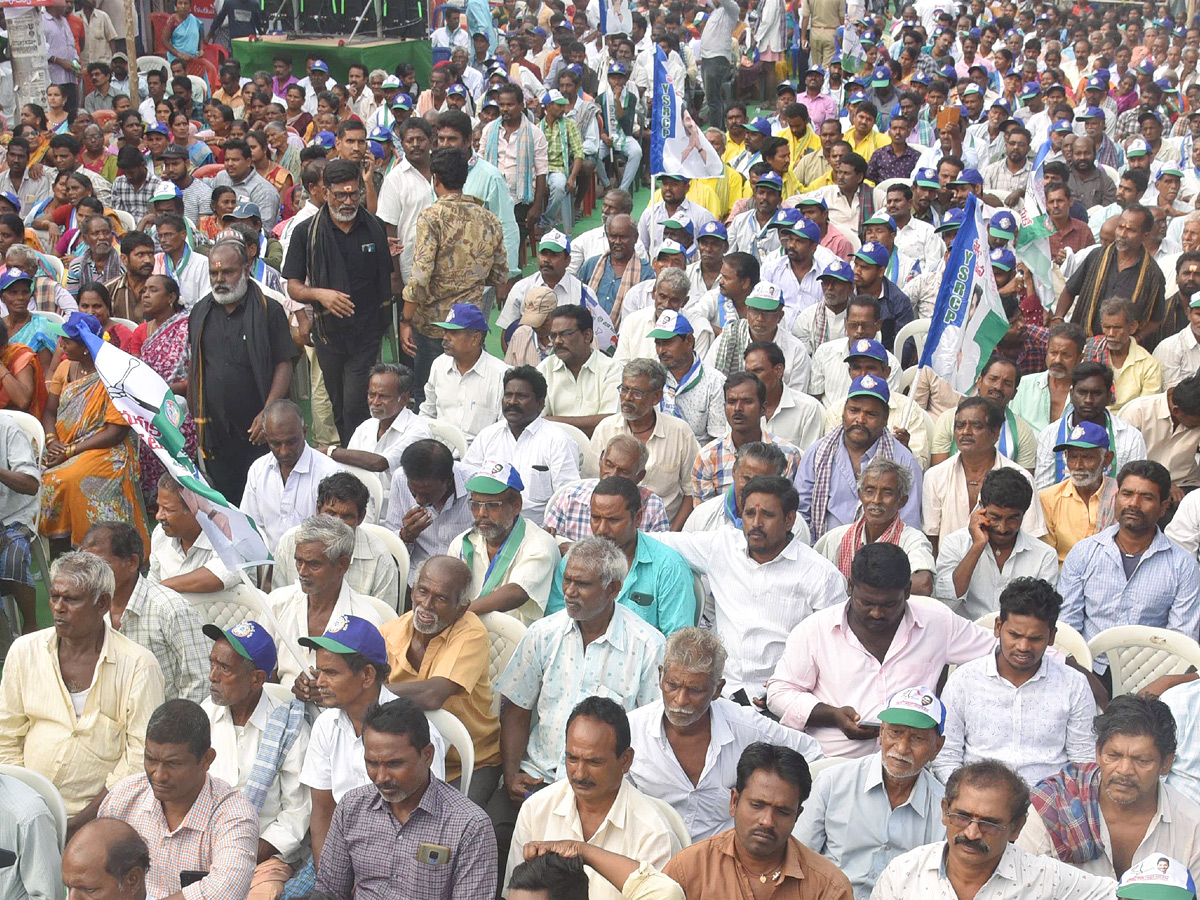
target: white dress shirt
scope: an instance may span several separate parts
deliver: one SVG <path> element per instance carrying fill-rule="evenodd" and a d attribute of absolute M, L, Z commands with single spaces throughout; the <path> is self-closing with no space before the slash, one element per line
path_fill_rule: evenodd
<path fill-rule="evenodd" d="M 535 287 L 548 287 L 540 271 L 536 271 L 531 275 L 516 282 L 510 290 L 509 295 L 496 320 L 496 326 L 503 330 L 521 318 L 523 311 L 523 301 L 529 290 Z M 562 278 L 552 289 L 559 300 L 560 305 L 582 305 L 582 298 L 584 290 L 591 296 L 591 290 L 576 277 L 568 272 Z"/>
<path fill-rule="evenodd" d="M 480 431 L 463 460 L 471 469 L 473 474 L 488 460 L 507 462 L 517 470 L 523 482 L 523 513 L 532 523 L 544 520 L 545 507 L 555 490 L 580 478 L 579 463 L 581 452 L 578 446 L 566 432 L 539 416 L 524 429 L 519 438 L 514 437 L 508 422 L 503 419 Z"/>
<path fill-rule="evenodd" d="M 615 361 L 627 361 L 639 358 L 655 360 L 657 356 L 655 339 L 648 336 L 654 327 L 657 316 L 653 304 L 628 312 L 623 305 L 624 314 L 620 318 L 617 348 L 613 357 Z M 702 359 L 714 340 L 714 334 L 711 326 L 706 319 L 694 320 L 688 319 L 694 330 L 695 351 Z"/>
<path fill-rule="evenodd" d="M 308 619 L 308 597 L 297 584 L 272 590 L 267 599 L 278 624 L 278 632 L 273 636 L 279 649 L 277 668 L 280 683 L 290 688 L 300 671 L 296 657 L 310 668 L 315 665 L 315 650 L 299 645 L 299 638 L 310 637 Z M 352 615 L 365 619 L 378 627 L 397 617 L 396 611 L 382 600 L 353 591 L 343 579 L 338 598 L 329 616 L 330 623 L 344 615 Z M 283 643 L 294 652 L 290 653 L 282 647 Z"/>
<path fill-rule="evenodd" d="M 175 269 L 174 264 L 168 268 L 165 252 L 155 253 L 154 273 L 172 276 L 179 285 L 181 302 L 185 308 L 189 309 L 210 292 L 211 288 L 210 282 L 208 260 L 205 256 L 188 248 L 184 251 L 187 257 L 181 269 Z"/>
<path fill-rule="evenodd" d="M 297 862 L 308 829 L 311 812 L 311 790 L 300 781 L 300 774 L 310 735 L 309 725 L 302 721 L 299 735 L 282 761 L 259 811 L 259 837 L 276 848 L 278 857 L 287 862 Z M 243 726 L 235 725 L 227 706 L 217 706 L 209 696 L 200 703 L 210 720 L 211 746 L 217 753 L 208 773 L 226 782 L 237 790 L 244 790 L 253 769 L 269 717 L 283 703 L 263 689 L 257 705 Z"/>
<path fill-rule="evenodd" d="M 409 281 L 415 252 L 417 220 L 421 212 L 433 204 L 437 199 L 430 182 L 406 159 L 402 159 L 384 178 L 378 196 L 377 215 L 382 221 L 395 227 L 397 236 L 403 244 L 400 260 L 401 273 L 405 282 Z"/>
<path fill-rule="evenodd" d="M 745 748 L 756 741 L 790 747 L 800 753 L 811 763 L 823 757 L 819 743 L 805 733 L 782 726 L 757 711 L 724 698 L 717 698 L 710 707 L 710 737 L 703 768 L 695 786 L 684 771 L 667 738 L 664 722 L 664 705 L 661 699 L 628 714 L 635 759 L 627 775 L 638 789 L 669 804 L 683 819 L 693 843 L 709 837 L 734 826 L 729 811 L 730 790 L 736 786 L 737 763 Z"/>
<path fill-rule="evenodd" d="M 895 238 L 895 248 L 910 258 L 920 261 L 923 271 L 936 267 L 938 261 L 945 255 L 945 245 L 940 235 L 936 233 L 933 226 L 910 216 L 909 221 L 904 227 L 897 230 Z"/>
<path fill-rule="evenodd" d="M 1158 344 L 1153 353 L 1154 358 L 1162 364 L 1164 388 L 1171 388 L 1187 377 L 1200 370 L 1200 346 L 1190 324 L 1174 335 L 1168 337 Z"/>
<path fill-rule="evenodd" d="M 366 771 L 362 736 L 356 733 L 348 715 L 341 708 L 326 708 L 314 720 L 300 775 L 300 782 L 312 790 L 330 790 L 336 804 L 347 792 L 371 783 Z M 431 722 L 429 726 L 431 743 L 435 746 L 431 772 L 440 779 L 445 779 L 446 740 Z M 399 698 L 381 685 L 378 703 L 383 704 Z"/>
<path fill-rule="evenodd" d="M 1099 878 L 1051 858 L 1032 855 L 1013 844 L 1007 844 L 992 876 L 975 895 L 974 900 L 1110 900 L 1115 896 L 1116 882 L 1110 878 Z M 871 900 L 958 900 L 958 895 L 945 872 L 946 842 L 940 841 L 916 848 L 894 859 L 884 871 L 871 895 Z"/>
<path fill-rule="evenodd" d="M 524 861 L 524 847 L 528 842 L 566 840 L 583 841 L 606 850 L 661 869 L 682 846 L 672 829 L 670 821 L 659 802 L 644 794 L 624 779 L 610 808 L 591 838 L 585 838 L 570 781 L 562 780 L 531 795 L 522 805 L 515 824 L 508 855 L 503 896 L 508 897 L 507 886 L 514 868 Z M 589 880 L 588 895 L 591 900 L 624 900 L 622 891 L 592 869 L 587 869 Z"/>
<path fill-rule="evenodd" d="M 1200 803 L 1200 735 L 1197 730 L 1200 725 L 1200 680 L 1172 687 L 1161 695 L 1161 699 L 1171 710 L 1177 730 L 1177 745 L 1174 763 L 1165 781 L 1195 803 Z"/>
<path fill-rule="evenodd" d="M 848 365 L 845 361 L 849 344 L 848 337 L 831 338 L 817 348 L 812 357 L 810 378 L 807 391 L 815 397 L 819 397 L 827 407 L 846 398 L 852 381 Z M 892 394 L 900 392 L 899 380 L 901 367 L 898 359 L 888 350 L 887 355 L 890 372 L 887 379 Z"/>
<path fill-rule="evenodd" d="M 945 745 L 931 765 L 936 775 L 944 782 L 957 767 L 987 759 L 1001 759 L 1030 785 L 1061 770 L 1067 762 L 1090 762 L 1095 760 L 1095 742 L 1092 726 L 1096 706 L 1086 676 L 1047 654 L 1035 675 L 1018 687 L 999 673 L 994 652 L 959 666 L 949 677 L 940 697 L 946 708 Z"/>
<path fill-rule="evenodd" d="M 248 470 L 245 490 L 240 509 L 257 524 L 269 550 L 273 553 L 283 532 L 316 514 L 317 489 L 321 479 L 345 470 L 330 458 L 306 445 L 285 483 L 282 477 L 279 464 L 274 454 L 268 453 L 253 462 Z"/>
<path fill-rule="evenodd" d="M 385 493 L 389 490 L 393 472 L 400 469 L 400 458 L 407 447 L 419 440 L 431 439 L 433 435 L 425 421 L 407 408 L 403 408 L 382 435 L 378 436 L 380 421 L 370 417 L 357 426 L 347 445 L 347 449 L 372 453 L 385 457 L 388 465 L 387 470 L 378 473 Z"/>
<path fill-rule="evenodd" d="M 822 437 L 826 408 L 817 400 L 807 393 L 796 391 L 784 383 L 782 390 L 780 401 L 774 413 L 769 419 L 764 417 L 761 422 L 762 428 L 772 436 L 792 443 L 802 451 L 806 451 Z"/>
<path fill-rule="evenodd" d="M 837 604 L 846 598 L 846 583 L 840 572 L 796 535 L 776 558 L 761 564 L 749 557 L 745 536 L 740 529 L 725 529 L 656 535 L 664 544 L 680 552 L 694 571 L 708 577 L 716 608 L 715 631 L 720 635 L 729 654 L 725 672 L 727 695 L 744 688 L 749 698 L 760 697 L 791 629 L 815 611 Z"/>
<path fill-rule="evenodd" d="M 419 410 L 421 416 L 446 422 L 459 428 L 469 443 L 482 429 L 499 421 L 502 413 L 503 377 L 510 366 L 484 350 L 466 373 L 462 373 L 453 358 L 444 354 L 434 359 L 431 365 L 429 379 L 425 386 L 425 398 Z"/>
<path fill-rule="evenodd" d="M 999 611 L 999 595 L 1017 577 L 1031 577 L 1043 579 L 1053 586 L 1057 583 L 1059 567 L 1057 551 L 1045 542 L 1032 536 L 1023 529 L 1018 531 L 1015 545 L 1002 571 L 998 568 L 994 553 L 990 546 L 983 551 L 976 565 L 965 593 L 960 596 L 954 587 L 953 576 L 955 570 L 969 552 L 973 542 L 968 528 L 961 528 L 943 537 L 939 544 L 935 582 L 935 595 L 962 616 L 973 621 L 988 613 Z M 1035 496 L 1033 505 L 1040 508 L 1040 503 Z"/>
<path fill-rule="evenodd" d="M 201 532 L 188 550 L 184 551 L 181 540 L 166 536 L 161 525 L 157 525 L 151 535 L 151 550 L 148 575 L 150 580 L 160 582 L 204 568 L 221 580 L 223 589 L 228 590 L 241 581 L 240 576 L 224 566 L 205 534 Z"/>

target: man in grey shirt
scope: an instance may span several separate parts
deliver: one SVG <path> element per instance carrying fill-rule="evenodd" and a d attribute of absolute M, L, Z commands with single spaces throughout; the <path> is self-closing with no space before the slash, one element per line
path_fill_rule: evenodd
<path fill-rule="evenodd" d="M 733 48 L 732 33 L 740 18 L 739 6 L 734 0 L 718 0 L 701 36 L 700 65 L 706 112 L 705 120 L 709 126 L 725 130 L 725 112 L 730 100 L 733 76 Z"/>
<path fill-rule="evenodd" d="M 225 142 L 224 171 L 217 174 L 211 182 L 211 187 L 231 186 L 238 195 L 239 200 L 248 199 L 257 205 L 262 215 L 262 223 L 265 230 L 270 231 L 278 219 L 280 200 L 279 191 L 254 169 L 249 145 L 245 141 L 236 139 Z"/>

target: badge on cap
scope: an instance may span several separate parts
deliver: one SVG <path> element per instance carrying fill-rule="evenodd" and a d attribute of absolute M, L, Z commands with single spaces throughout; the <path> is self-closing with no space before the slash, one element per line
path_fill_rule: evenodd
<path fill-rule="evenodd" d="M 863 353 L 868 352 L 871 348 L 870 341 L 865 339 L 861 339 L 855 343 L 854 348 L 855 352 Z"/>
<path fill-rule="evenodd" d="M 869 389 L 874 389 L 878 383 L 869 373 L 862 376 L 860 383 L 862 387 Z"/>
<path fill-rule="evenodd" d="M 255 630 L 254 624 L 248 620 L 244 620 L 233 627 L 229 632 L 234 636 L 240 638 L 246 638 L 250 637 L 254 634 Z"/>
<path fill-rule="evenodd" d="M 334 633 L 346 630 L 349 626 L 349 621 L 345 615 L 340 615 L 331 621 L 327 626 L 326 633 Z"/>
<path fill-rule="evenodd" d="M 1116 897 L 1134 900 L 1193 900 L 1196 895 L 1195 883 L 1189 870 L 1184 864 L 1165 854 L 1152 852 L 1126 870 L 1116 891 Z"/>

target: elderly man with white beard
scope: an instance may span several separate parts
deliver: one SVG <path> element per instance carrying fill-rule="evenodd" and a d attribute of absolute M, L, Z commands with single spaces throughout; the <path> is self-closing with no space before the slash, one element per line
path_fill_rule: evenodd
<path fill-rule="evenodd" d="M 298 355 L 283 307 L 266 297 L 250 278 L 248 254 L 241 240 L 221 240 L 211 249 L 208 262 L 211 292 L 196 303 L 189 315 L 189 405 L 197 424 L 200 449 L 210 482 L 233 504 L 240 503 L 250 465 L 268 451 L 262 419 L 264 408 L 288 395 L 294 358 Z"/>
<path fill-rule="evenodd" d="M 1114 457 L 1107 429 L 1094 423 L 1085 421 L 1078 424 L 1055 450 L 1063 449 L 1069 478 L 1038 492 L 1038 498 L 1041 503 L 1047 532 L 1042 539 L 1057 551 L 1060 566 L 1076 543 L 1107 528 L 1115 522 L 1114 503 L 1118 488 L 1115 479 L 1106 474 Z"/>

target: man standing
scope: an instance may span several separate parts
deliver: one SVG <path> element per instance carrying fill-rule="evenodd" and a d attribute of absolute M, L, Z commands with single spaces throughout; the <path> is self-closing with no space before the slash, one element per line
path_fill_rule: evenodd
<path fill-rule="evenodd" d="M 185 309 L 191 309 L 202 298 L 211 292 L 208 261 L 189 246 L 187 225 L 184 217 L 169 212 L 155 219 L 155 229 L 162 251 L 155 255 L 155 274 L 168 275 L 179 285 L 180 299 Z"/>
<path fill-rule="evenodd" d="M 880 713 L 880 752 L 823 771 L 814 778 L 812 791 L 793 832 L 804 845 L 820 852 L 850 878 L 857 900 L 866 900 L 889 861 L 905 852 L 943 837 L 945 830 L 938 811 L 945 791 L 930 769 L 944 745 L 945 707 L 929 688 L 915 685 L 895 693 Z"/>
<path fill-rule="evenodd" d="M 739 24 L 740 11 L 735 0 L 719 0 L 707 20 L 700 38 L 700 72 L 706 108 L 704 120 L 709 126 L 720 128 L 725 126 L 725 112 L 729 104 L 734 77 L 733 62 L 733 30 Z M 684 85 L 675 85 L 676 92 L 682 91 Z"/>
<path fill-rule="evenodd" d="M 256 204 L 262 213 L 264 227 L 272 230 L 278 218 L 280 206 L 280 194 L 276 187 L 256 171 L 252 158 L 250 145 L 241 139 L 230 139 L 224 143 L 224 169 L 214 177 L 211 183 L 211 187 L 230 186 L 236 191 L 239 201 L 248 200 Z"/>
<path fill-rule="evenodd" d="M 386 173 L 379 191 L 376 213 L 382 222 L 389 237 L 398 239 L 402 248 L 396 262 L 401 285 L 409 281 L 416 247 L 416 232 L 418 215 L 436 201 L 437 195 L 433 188 L 430 165 L 433 146 L 433 129 L 423 118 L 415 117 L 406 120 L 395 127 L 394 132 L 399 137 L 398 146 L 403 149 L 403 157 Z"/>
<path fill-rule="evenodd" d="M 522 246 L 536 228 L 547 199 L 548 147 L 544 133 L 524 117 L 525 98 L 520 85 L 503 84 L 497 93 L 501 117 L 485 127 L 480 138 L 481 156 L 504 174 L 514 206 L 514 213 L 519 227 Z"/>
<path fill-rule="evenodd" d="M 197 423 L 200 452 L 210 481 L 232 504 L 240 502 L 251 463 L 266 452 L 263 416 L 266 407 L 287 396 L 292 376 L 292 360 L 298 355 L 282 305 L 268 300 L 250 279 L 248 255 L 242 240 L 219 241 L 208 254 L 211 293 L 194 306 L 189 315 L 189 406 Z"/>
<path fill-rule="evenodd" d="M 367 396 L 369 372 L 378 357 L 383 334 L 383 304 L 390 298 L 392 264 L 382 223 L 360 204 L 363 188 L 360 166 L 344 160 L 333 160 L 324 170 L 327 203 L 319 212 L 296 228 L 283 271 L 291 298 L 313 306 L 312 336 L 342 442 L 348 442 L 356 429 L 368 417 Z"/>
<path fill-rule="evenodd" d="M 42 14 L 43 27 L 45 32 L 49 82 L 63 92 L 66 110 L 73 111 L 78 107 L 78 81 L 80 70 L 80 59 L 74 35 L 67 18 L 71 6 L 64 0 L 50 0 Z"/>
<path fill-rule="evenodd" d="M 1031 135 L 1025 127 L 1017 126 L 1007 129 L 1005 140 L 1005 159 L 984 166 L 983 173 L 984 201 L 993 206 L 1013 208 L 1023 203 L 1031 166 L 1029 159 Z"/>

